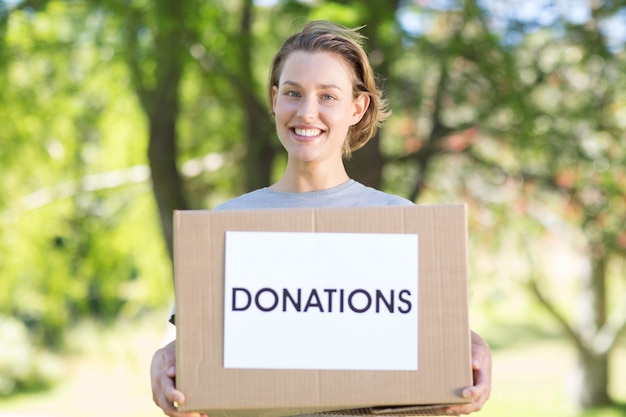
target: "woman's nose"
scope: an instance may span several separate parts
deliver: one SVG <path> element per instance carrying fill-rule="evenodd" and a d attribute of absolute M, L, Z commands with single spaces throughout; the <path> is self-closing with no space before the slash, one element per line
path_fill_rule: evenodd
<path fill-rule="evenodd" d="M 317 108 L 317 103 L 315 99 L 311 97 L 307 97 L 302 100 L 301 101 L 297 112 L 297 116 L 305 120 L 311 119 L 316 117 L 318 109 Z"/>

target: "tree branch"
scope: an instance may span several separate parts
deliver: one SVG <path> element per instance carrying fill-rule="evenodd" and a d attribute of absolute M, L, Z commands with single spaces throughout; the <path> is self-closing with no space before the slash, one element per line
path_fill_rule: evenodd
<path fill-rule="evenodd" d="M 123 33 L 126 44 L 126 48 L 124 48 L 124 57 L 129 70 L 131 82 L 143 108 L 147 114 L 150 110 L 150 103 L 154 103 L 153 95 L 150 90 L 146 87 L 143 77 L 138 55 L 140 49 L 137 40 L 137 33 L 142 26 L 138 23 L 142 20 L 139 15 L 139 11 L 131 8 L 128 12 L 128 22 Z"/>
<path fill-rule="evenodd" d="M 599 354 L 605 354 L 611 351 L 614 347 L 622 334 L 626 333 L 626 309 L 624 309 L 620 312 L 614 312 L 601 329 L 597 333 L 594 339 L 593 347 L 595 352 Z"/>
<path fill-rule="evenodd" d="M 441 117 L 441 113 L 443 106 L 443 99 L 449 78 L 448 69 L 444 59 L 441 60 L 440 77 L 437 84 L 437 88 L 434 99 L 434 107 L 432 117 L 433 124 L 426 142 L 425 146 L 413 154 L 418 168 L 417 178 L 409 195 L 410 201 L 415 201 L 423 189 L 427 175 L 428 169 L 433 157 L 440 152 L 439 146 L 442 139 L 454 131 L 443 123 Z"/>
<path fill-rule="evenodd" d="M 558 310 L 555 306 L 542 291 L 539 286 L 537 279 L 533 277 L 529 278 L 528 286 L 531 291 L 539 302 L 557 322 L 561 327 L 567 336 L 568 336 L 581 352 L 588 352 L 589 349 L 582 336 L 571 326 L 567 320 Z"/>

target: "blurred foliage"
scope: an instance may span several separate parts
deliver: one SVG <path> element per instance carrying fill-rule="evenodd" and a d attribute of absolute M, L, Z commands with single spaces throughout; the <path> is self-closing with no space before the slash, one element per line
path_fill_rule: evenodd
<path fill-rule="evenodd" d="M 28 343 L 59 350 L 67 327 L 83 318 L 128 319 L 172 301 L 171 266 L 163 233 L 172 207 L 153 197 L 161 182 L 150 183 L 150 169 L 158 169 L 148 157 L 148 146 L 159 140 L 159 122 L 167 119 L 176 128 L 169 134 L 175 148 L 163 155 L 183 178 L 172 185 L 192 208 L 209 208 L 230 197 L 276 179 L 284 164 L 267 109 L 265 84 L 270 59 L 282 40 L 309 19 L 329 19 L 348 26 L 363 25 L 371 62 L 379 72 L 394 113 L 377 139 L 348 163 L 358 179 L 372 175 L 372 184 L 422 203 L 462 201 L 469 205 L 474 306 L 497 326 L 532 327 L 539 334 L 565 334 L 591 369 L 607 369 L 610 352 L 623 337 L 626 319 L 622 301 L 626 292 L 626 150 L 626 89 L 624 37 L 626 2 L 577 2 L 582 19 L 558 2 L 533 17 L 525 16 L 515 1 L 510 8 L 491 1 L 416 2 L 412 1 L 279 1 L 265 7 L 246 0 L 185 3 L 105 0 L 73 1 L 0 1 L 0 243 L 0 312 L 28 328 Z M 587 374 L 590 385 L 600 387 L 596 403 L 605 401 L 607 377 Z"/>
<path fill-rule="evenodd" d="M 171 270 L 156 228 L 152 224 L 155 207 L 144 177 L 138 179 L 119 169 L 140 166 L 145 163 L 145 141 L 144 124 L 133 96 L 128 94 L 128 76 L 110 47 L 100 45 L 97 39 L 104 22 L 81 3 L 51 2 L 45 10 L 26 9 L 12 12 L 7 33 L 7 43 L 11 46 L 6 86 L 2 91 L 0 150 L 3 180 L 0 189 L 2 216 L 0 268 L 1 281 L 0 304 L 3 313 L 16 317 L 26 324 L 35 343 L 60 347 L 65 327 L 80 318 L 91 314 L 106 320 L 162 304 L 172 296 L 160 290 L 170 282 Z"/>
<path fill-rule="evenodd" d="M 60 362 L 56 357 L 34 345 L 27 328 L 23 323 L 11 317 L 0 316 L 0 340 L 2 340 L 2 351 L 0 351 L 0 397 L 5 397 L 17 391 L 39 390 L 51 386 L 63 373 Z"/>

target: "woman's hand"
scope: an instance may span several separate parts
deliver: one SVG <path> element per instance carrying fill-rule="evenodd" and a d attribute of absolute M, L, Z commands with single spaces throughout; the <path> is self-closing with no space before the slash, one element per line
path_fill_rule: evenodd
<path fill-rule="evenodd" d="M 477 334 L 472 332 L 471 338 L 472 344 L 472 364 L 474 385 L 465 389 L 462 394 L 464 398 L 473 400 L 471 403 L 451 406 L 446 409 L 446 413 L 452 415 L 467 414 L 481 410 L 491 393 L 491 374 L 492 360 L 490 348 L 484 340 Z"/>
<path fill-rule="evenodd" d="M 204 414 L 178 412 L 175 404 L 183 404 L 185 400 L 184 394 L 175 388 L 175 340 L 155 353 L 152 360 L 151 369 L 151 378 L 153 397 L 155 404 L 162 409 L 165 414 L 171 417 L 208 417 Z M 472 364 L 474 379 L 474 385 L 465 389 L 462 394 L 464 398 L 472 399 L 472 403 L 451 406 L 446 409 L 446 413 L 451 415 L 468 414 L 480 410 L 488 399 L 491 391 L 491 352 L 485 341 L 477 333 L 472 332 Z"/>
<path fill-rule="evenodd" d="M 175 377 L 176 373 L 175 366 L 175 341 L 173 341 L 156 352 L 152 358 L 151 369 L 151 380 L 153 399 L 156 405 L 162 409 L 165 414 L 171 417 L 207 417 L 206 415 L 198 413 L 188 413 L 178 412 L 176 405 L 184 404 L 185 398 L 184 394 L 175 388 Z"/>

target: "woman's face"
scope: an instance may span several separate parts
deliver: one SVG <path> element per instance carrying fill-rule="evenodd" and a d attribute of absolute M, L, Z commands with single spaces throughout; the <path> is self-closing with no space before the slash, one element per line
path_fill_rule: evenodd
<path fill-rule="evenodd" d="M 342 57 L 336 54 L 324 52 L 308 52 L 298 51 L 290 54 L 284 64 L 278 86 L 272 89 L 273 107 L 278 135 L 290 158 L 309 163 L 332 161 L 341 161 L 343 144 L 346 140 L 349 127 L 357 123 L 362 117 L 369 103 L 369 97 L 363 95 L 353 99 L 352 73 Z"/>

